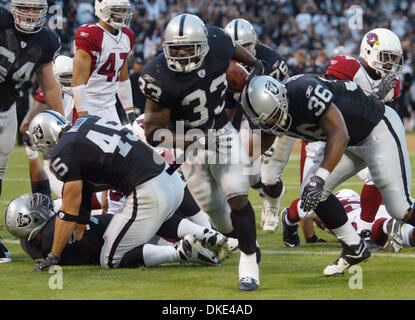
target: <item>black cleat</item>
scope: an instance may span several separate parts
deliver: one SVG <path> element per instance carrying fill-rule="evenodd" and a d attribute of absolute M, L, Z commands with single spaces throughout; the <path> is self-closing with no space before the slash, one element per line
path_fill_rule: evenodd
<path fill-rule="evenodd" d="M 259 286 L 259 281 L 258 281 L 251 277 L 244 277 L 240 279 L 238 287 L 240 291 L 256 291 Z"/>
<path fill-rule="evenodd" d="M 371 253 L 369 247 L 366 242 L 362 240 L 358 245 L 349 246 L 344 243 L 340 241 L 342 245 L 343 249 L 341 255 L 336 261 L 329 265 L 324 269 L 323 274 L 327 276 L 331 276 L 339 274 L 343 274 L 346 271 L 353 265 L 357 264 L 364 261 L 370 257 Z"/>
<path fill-rule="evenodd" d="M 283 241 L 286 246 L 292 248 L 301 246 L 300 245 L 300 239 L 298 233 L 298 223 L 294 226 L 289 226 L 286 222 L 286 217 L 288 213 L 288 208 L 287 208 L 282 211 L 281 216 L 282 223 L 283 229 Z"/>
<path fill-rule="evenodd" d="M 359 235 L 363 241 L 365 241 L 369 247 L 371 251 L 379 251 L 383 250 L 383 248 L 374 242 L 371 237 L 371 231 L 367 229 L 363 229 L 359 234 Z"/>

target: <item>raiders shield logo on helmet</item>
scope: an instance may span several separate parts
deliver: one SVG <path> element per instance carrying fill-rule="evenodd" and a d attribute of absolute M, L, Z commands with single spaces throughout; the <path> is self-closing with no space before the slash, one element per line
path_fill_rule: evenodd
<path fill-rule="evenodd" d="M 29 226 L 32 221 L 31 217 L 28 215 L 22 213 L 18 213 L 17 216 L 17 227 L 23 228 L 24 227 Z"/>
<path fill-rule="evenodd" d="M 40 140 L 43 139 L 44 135 L 43 131 L 40 125 L 36 125 L 33 130 L 33 135 L 36 139 Z"/>

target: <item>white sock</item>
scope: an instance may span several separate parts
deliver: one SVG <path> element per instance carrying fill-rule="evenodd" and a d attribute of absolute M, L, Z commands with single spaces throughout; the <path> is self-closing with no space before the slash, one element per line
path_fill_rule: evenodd
<path fill-rule="evenodd" d="M 351 223 L 347 222 L 342 226 L 340 227 L 335 229 L 331 229 L 334 234 L 336 235 L 337 239 L 342 241 L 348 245 L 350 246 L 359 244 L 361 241 L 361 239 L 353 227 Z"/>
<path fill-rule="evenodd" d="M 187 219 L 182 219 L 178 227 L 177 232 L 179 238 L 182 238 L 188 234 L 194 234 L 197 240 L 201 240 L 202 236 L 204 235 L 204 231 L 206 228 L 192 222 Z"/>
<path fill-rule="evenodd" d="M 143 247 L 143 259 L 146 267 L 151 267 L 156 266 L 165 263 L 169 263 L 174 262 L 179 260 L 176 250 L 173 246 L 160 246 L 149 244 L 145 244 Z"/>
<path fill-rule="evenodd" d="M 389 219 L 385 220 L 382 226 L 382 229 L 385 234 L 388 235 L 387 225 L 388 223 L 391 219 L 390 217 Z"/>
<path fill-rule="evenodd" d="M 403 236 L 404 246 L 407 247 L 411 247 L 410 241 L 409 238 L 410 234 L 413 232 L 414 228 L 412 225 L 406 224 L 405 223 L 405 227 L 403 229 Z"/>
<path fill-rule="evenodd" d="M 359 218 L 358 216 L 356 220 L 357 229 L 357 233 L 359 233 L 363 230 L 370 230 L 371 232 L 374 222 L 372 222 L 372 223 L 361 220 L 360 216 Z"/>
<path fill-rule="evenodd" d="M 259 268 L 256 259 L 256 253 L 251 254 L 247 255 L 241 251 L 239 266 L 239 280 L 245 277 L 251 277 L 258 281 L 259 281 Z"/>
<path fill-rule="evenodd" d="M 188 217 L 189 220 L 196 224 L 209 228 L 211 228 L 211 225 L 208 214 L 202 210 L 201 209 L 198 213 L 190 217 Z"/>

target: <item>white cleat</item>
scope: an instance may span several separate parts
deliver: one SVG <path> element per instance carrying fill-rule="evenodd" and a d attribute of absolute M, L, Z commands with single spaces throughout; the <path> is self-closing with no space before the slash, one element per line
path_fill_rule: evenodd
<path fill-rule="evenodd" d="M 181 262 L 192 262 L 207 265 L 211 265 L 215 266 L 220 265 L 220 261 L 217 255 L 213 252 L 205 248 L 196 240 L 194 236 L 189 234 L 184 237 L 183 239 L 178 242 L 176 247 L 176 251 Z"/>
<path fill-rule="evenodd" d="M 385 245 L 385 249 L 387 246 L 391 252 L 396 252 L 394 253 L 400 252 L 404 245 L 403 236 L 403 232 L 402 232 L 404 225 L 404 223 L 400 221 L 394 219 L 390 219 L 387 223 L 386 228 L 388 232 L 388 237 L 387 241 Z"/>
<path fill-rule="evenodd" d="M 200 241 L 203 247 L 204 247 L 214 252 L 218 255 L 220 261 L 224 260 L 228 257 L 231 252 L 230 247 L 229 249 L 228 241 L 227 237 L 220 233 L 214 230 L 209 229 L 205 229 L 204 234 L 201 239 Z"/>
<path fill-rule="evenodd" d="M 261 215 L 261 226 L 264 231 L 272 231 L 279 230 L 280 226 L 279 215 L 280 203 L 286 192 L 285 184 L 283 188 L 279 197 L 275 199 L 268 197 L 270 196 L 265 196 L 263 201 L 263 205 Z"/>

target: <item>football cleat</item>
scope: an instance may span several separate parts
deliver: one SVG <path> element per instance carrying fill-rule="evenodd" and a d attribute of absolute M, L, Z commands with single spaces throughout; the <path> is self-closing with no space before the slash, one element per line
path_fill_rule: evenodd
<path fill-rule="evenodd" d="M 340 241 L 342 245 L 343 249 L 341 254 L 339 258 L 331 264 L 324 269 L 323 274 L 327 276 L 333 276 L 338 274 L 342 274 L 346 271 L 353 265 L 357 264 L 364 261 L 369 258 L 371 254 L 369 247 L 365 241 L 361 240 L 361 242 L 357 245 L 349 246 L 344 243 Z"/>
<path fill-rule="evenodd" d="M 371 235 L 371 231 L 367 229 L 363 229 L 359 234 L 359 235 L 363 241 L 365 241 L 369 247 L 371 251 L 379 251 L 383 249 L 383 248 L 378 245 L 372 240 Z"/>
<path fill-rule="evenodd" d="M 240 279 L 238 287 L 240 291 L 256 291 L 259 286 L 259 281 L 251 277 L 244 277 Z"/>
<path fill-rule="evenodd" d="M 239 248 L 239 243 L 238 239 L 229 237 L 227 238 L 228 248 L 228 249 L 230 253 L 234 252 L 235 250 Z M 261 250 L 258 241 L 256 241 L 256 255 L 257 263 L 259 264 L 261 260 Z"/>
<path fill-rule="evenodd" d="M 0 240 L 0 264 L 4 263 L 8 263 L 12 262 L 11 257 L 11 255 L 8 249 L 4 246 L 2 242 Z"/>
<path fill-rule="evenodd" d="M 194 236 L 189 234 L 179 241 L 175 246 L 176 251 L 181 262 L 193 262 L 206 265 L 215 265 L 213 266 L 221 265 L 218 256 L 213 252 L 205 248 L 196 240 Z"/>
<path fill-rule="evenodd" d="M 200 241 L 202 245 L 202 246 L 214 252 L 218 255 L 220 261 L 222 261 L 226 259 L 229 255 L 231 251 L 228 244 L 227 237 L 220 233 L 214 230 L 208 229 L 207 228 L 204 230 L 204 234 L 202 237 Z"/>
<path fill-rule="evenodd" d="M 390 219 L 387 223 L 386 228 L 388 232 L 388 238 L 386 243 L 384 247 L 388 247 L 391 252 L 400 252 L 404 245 L 403 240 L 403 235 L 402 231 L 404 224 L 404 223 L 395 219 Z"/>
<path fill-rule="evenodd" d="M 293 226 L 289 226 L 286 222 L 286 217 L 288 213 L 288 208 L 287 208 L 282 211 L 281 216 L 282 223 L 283 229 L 283 241 L 286 246 L 292 248 L 301 246 L 300 245 L 300 239 L 298 233 L 298 227 L 299 223 L 297 223 Z"/>

